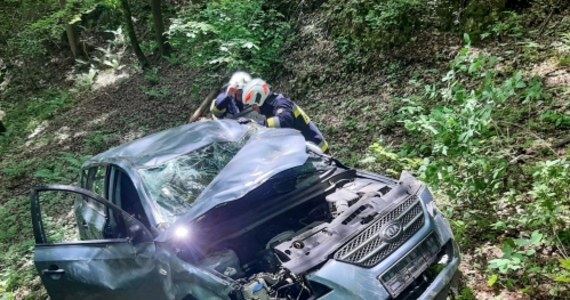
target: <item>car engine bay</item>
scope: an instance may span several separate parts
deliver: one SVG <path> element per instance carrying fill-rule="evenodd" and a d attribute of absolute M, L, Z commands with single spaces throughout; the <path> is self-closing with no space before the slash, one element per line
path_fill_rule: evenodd
<path fill-rule="evenodd" d="M 199 266 L 231 278 L 241 285 L 241 293 L 236 299 L 313 299 L 328 292 L 328 287 L 305 280 L 304 275 L 314 270 L 331 258 L 338 259 L 338 250 L 401 203 L 415 197 L 409 195 L 405 189 L 392 182 L 386 183 L 371 179 L 350 176 L 352 178 L 342 178 L 330 183 L 321 195 L 298 202 L 290 199 L 292 207 L 269 219 L 248 227 L 247 217 L 242 216 L 246 222 L 231 224 L 232 228 L 240 229 L 239 234 L 227 232 L 218 234 L 222 239 L 209 249 L 205 251 L 205 255 L 196 261 Z M 255 213 L 261 213 L 259 208 Z M 210 242 L 212 235 L 209 231 Z"/>

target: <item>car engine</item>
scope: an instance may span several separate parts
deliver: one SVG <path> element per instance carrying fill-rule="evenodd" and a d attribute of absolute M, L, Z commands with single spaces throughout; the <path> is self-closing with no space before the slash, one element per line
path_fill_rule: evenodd
<path fill-rule="evenodd" d="M 394 203 L 393 197 L 384 197 L 391 189 L 391 185 L 364 178 L 341 179 L 333 183 L 326 193 L 307 201 L 244 233 L 237 237 L 226 240 L 220 243 L 199 261 L 199 266 L 214 270 L 237 281 L 241 286 L 241 294 L 237 299 L 257 300 L 272 299 L 312 299 L 327 292 L 329 288 L 305 280 L 303 275 L 324 263 L 342 246 L 367 227 Z"/>

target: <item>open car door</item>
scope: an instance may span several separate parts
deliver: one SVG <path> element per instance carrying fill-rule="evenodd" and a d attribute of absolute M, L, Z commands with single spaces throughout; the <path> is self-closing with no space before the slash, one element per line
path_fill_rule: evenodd
<path fill-rule="evenodd" d="M 152 234 L 141 222 L 112 203 L 89 191 L 71 186 L 53 185 L 33 188 L 31 199 L 32 220 L 36 244 L 34 262 L 44 284 L 52 300 L 71 299 L 170 299 L 169 294 L 165 287 L 169 286 L 167 275 L 155 258 L 155 247 Z"/>

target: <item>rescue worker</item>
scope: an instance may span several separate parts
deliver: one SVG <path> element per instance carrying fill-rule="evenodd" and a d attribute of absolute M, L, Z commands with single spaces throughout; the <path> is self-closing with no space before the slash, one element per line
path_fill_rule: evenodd
<path fill-rule="evenodd" d="M 243 109 L 243 105 L 241 101 L 242 89 L 252 78 L 247 72 L 239 71 L 234 73 L 227 84 L 222 87 L 222 90 L 218 96 L 212 102 L 210 109 L 214 119 L 221 118 L 231 118 L 239 113 Z"/>
<path fill-rule="evenodd" d="M 250 81 L 243 89 L 242 101 L 244 106 L 250 106 L 256 111 L 267 118 L 258 122 L 263 125 L 272 128 L 293 128 L 298 130 L 302 133 L 306 140 L 315 144 L 325 153 L 328 153 L 329 147 L 322 134 L 315 124 L 300 107 L 291 100 L 281 94 L 272 92 L 269 85 L 263 79 L 257 78 Z"/>

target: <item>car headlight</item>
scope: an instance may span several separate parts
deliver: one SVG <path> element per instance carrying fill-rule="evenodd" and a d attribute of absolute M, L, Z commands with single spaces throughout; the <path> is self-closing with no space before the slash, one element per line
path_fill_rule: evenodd
<path fill-rule="evenodd" d="M 185 226 L 178 226 L 178 227 L 174 229 L 174 237 L 178 240 L 185 240 L 189 238 L 191 234 L 191 232 L 189 228 Z"/>

